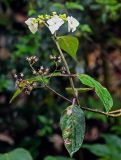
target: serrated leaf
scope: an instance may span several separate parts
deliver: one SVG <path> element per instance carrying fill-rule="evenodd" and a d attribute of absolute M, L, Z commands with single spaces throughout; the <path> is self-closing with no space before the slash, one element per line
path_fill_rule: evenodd
<path fill-rule="evenodd" d="M 85 118 L 83 110 L 78 106 L 72 105 L 68 107 L 67 108 L 62 115 L 60 120 L 60 124 L 62 132 L 62 134 L 64 141 L 65 146 L 69 153 L 72 158 L 73 154 L 79 150 L 82 144 L 84 138 L 85 130 Z"/>
<path fill-rule="evenodd" d="M 78 48 L 79 43 L 77 38 L 73 36 L 60 36 L 62 37 L 58 37 L 58 42 L 60 46 L 60 48 L 70 55 L 70 57 L 71 55 L 73 59 L 76 60 L 76 55 Z"/>
<path fill-rule="evenodd" d="M 21 148 L 17 148 L 19 149 L 16 149 L 13 151 L 3 154 L 0 155 L 0 160 L 32 160 L 32 158 L 30 154 L 27 150 Z"/>
<path fill-rule="evenodd" d="M 77 9 L 83 11 L 84 9 L 83 5 L 72 2 L 66 2 L 65 6 L 66 6 L 67 9 Z"/>
<path fill-rule="evenodd" d="M 10 101 L 10 103 L 20 94 L 21 94 L 23 90 L 21 89 L 17 89 L 14 93 Z"/>
<path fill-rule="evenodd" d="M 95 91 L 97 95 L 100 99 L 104 105 L 107 112 L 110 112 L 108 111 L 112 108 L 113 104 L 113 101 L 111 96 L 108 90 L 104 87 L 98 82 L 96 80 L 89 76 L 85 74 L 79 74 L 78 77 L 82 83 L 95 89 Z"/>

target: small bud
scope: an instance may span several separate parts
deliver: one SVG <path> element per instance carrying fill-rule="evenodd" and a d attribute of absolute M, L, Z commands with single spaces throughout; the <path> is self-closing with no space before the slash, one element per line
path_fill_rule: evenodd
<path fill-rule="evenodd" d="M 43 70 L 45 68 L 42 66 L 41 65 L 40 70 Z"/>
<path fill-rule="evenodd" d="M 14 74 L 14 78 L 17 78 L 18 77 L 17 74 Z"/>
<path fill-rule="evenodd" d="M 22 73 L 20 73 L 20 77 L 24 77 L 24 74 Z"/>
<path fill-rule="evenodd" d="M 53 15 L 57 15 L 57 13 L 56 12 L 52 12 Z"/>
<path fill-rule="evenodd" d="M 38 58 L 35 58 L 35 62 L 39 61 L 38 60 Z"/>
<path fill-rule="evenodd" d="M 30 95 L 30 91 L 26 90 L 23 92 L 28 95 Z"/>
<path fill-rule="evenodd" d="M 26 57 L 26 60 L 29 61 L 29 57 Z"/>
<path fill-rule="evenodd" d="M 49 70 L 49 68 L 46 68 L 46 72 L 50 71 Z"/>
<path fill-rule="evenodd" d="M 29 92 L 30 90 L 31 92 L 33 88 L 30 84 L 28 87 Z"/>
<path fill-rule="evenodd" d="M 51 54 L 49 57 L 52 61 L 53 57 Z"/>
<path fill-rule="evenodd" d="M 41 69 L 37 71 L 39 72 L 37 73 L 42 74 L 43 73 Z"/>
<path fill-rule="evenodd" d="M 33 74 L 36 75 L 38 73 L 34 70 L 33 69 Z"/>
<path fill-rule="evenodd" d="M 53 56 L 53 59 L 56 60 L 56 56 Z"/>
<path fill-rule="evenodd" d="M 47 15 L 46 13 L 45 18 L 46 19 L 48 19 L 46 20 L 50 19 L 50 15 Z"/>
<path fill-rule="evenodd" d="M 34 87 L 38 86 L 37 85 L 37 83 L 35 82 L 31 85 Z"/>

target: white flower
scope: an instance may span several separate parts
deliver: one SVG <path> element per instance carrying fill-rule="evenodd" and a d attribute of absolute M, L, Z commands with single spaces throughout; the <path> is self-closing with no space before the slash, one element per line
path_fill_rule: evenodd
<path fill-rule="evenodd" d="M 52 34 L 56 33 L 54 32 L 57 31 L 64 22 L 61 18 L 60 19 L 58 15 L 54 15 L 52 18 L 47 21 L 47 22 L 49 26 L 48 27 Z"/>
<path fill-rule="evenodd" d="M 33 18 L 29 18 L 29 19 L 24 22 L 28 25 L 28 27 L 33 34 L 37 32 L 36 31 L 38 30 L 38 23 L 33 21 L 37 19 Z"/>
<path fill-rule="evenodd" d="M 71 16 L 70 18 L 68 15 L 67 19 L 68 23 L 68 32 L 70 32 L 70 31 L 74 32 L 79 25 L 79 23 L 76 19 Z"/>

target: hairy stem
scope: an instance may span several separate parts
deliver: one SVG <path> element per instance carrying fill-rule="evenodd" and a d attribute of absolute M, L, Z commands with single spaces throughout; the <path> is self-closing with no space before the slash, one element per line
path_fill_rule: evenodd
<path fill-rule="evenodd" d="M 68 74 L 70 75 L 71 73 L 68 66 L 67 62 L 61 49 L 57 40 L 56 41 L 57 37 L 54 37 L 53 39 L 61 56 L 62 59 L 65 67 Z M 79 106 L 78 94 L 76 90 L 75 91 L 74 83 L 72 77 L 69 77 L 70 84 L 72 88 L 74 97 L 75 97 L 78 104 Z"/>

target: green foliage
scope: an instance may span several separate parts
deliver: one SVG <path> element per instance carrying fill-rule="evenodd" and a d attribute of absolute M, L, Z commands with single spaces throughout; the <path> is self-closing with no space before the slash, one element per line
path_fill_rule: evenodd
<path fill-rule="evenodd" d="M 76 60 L 76 55 L 78 48 L 79 43 L 77 38 L 73 36 L 60 36 L 62 37 L 58 37 L 58 42 L 62 50 L 63 50 L 69 54 L 71 57 L 72 55 L 72 58 Z"/>
<path fill-rule="evenodd" d="M 91 77 L 85 74 L 81 74 L 79 75 L 78 76 L 78 77 L 83 84 L 89 86 L 94 89 L 96 93 L 100 99 L 103 103 L 107 112 L 111 109 L 113 105 L 113 101 L 111 96 L 107 89 L 104 87 L 98 82 Z"/>
<path fill-rule="evenodd" d="M 75 88 L 75 89 L 78 93 L 82 93 L 87 92 L 93 89 L 91 88 Z M 66 91 L 72 94 L 73 94 L 73 89 L 71 88 L 66 88 Z"/>
<path fill-rule="evenodd" d="M 92 30 L 88 24 L 80 24 L 80 26 L 79 26 L 81 30 L 82 33 L 92 33 Z"/>
<path fill-rule="evenodd" d="M 20 86 L 21 84 L 20 88 L 17 89 L 14 93 L 10 101 L 10 103 L 19 95 L 21 94 L 25 87 L 28 82 L 31 84 L 34 82 L 40 82 L 45 85 L 46 84 L 48 83 L 48 79 L 46 77 L 40 76 L 37 76 L 30 78 L 22 82 L 21 82 Z"/>
<path fill-rule="evenodd" d="M 94 154 L 101 157 L 106 157 L 110 155 L 110 150 L 106 145 L 100 144 L 96 144 L 92 145 L 91 146 L 89 145 L 84 145 L 83 147 L 88 149 Z"/>
<path fill-rule="evenodd" d="M 48 156 L 43 160 L 75 160 L 73 159 L 70 158 L 57 156 L 57 157 L 52 156 Z"/>
<path fill-rule="evenodd" d="M 32 158 L 30 154 L 27 150 L 20 148 L 16 149 L 15 150 L 8 153 L 2 154 L 0 156 L 0 160 L 32 160 Z"/>
<path fill-rule="evenodd" d="M 110 145 L 114 147 L 114 148 L 118 148 L 116 149 L 121 151 L 121 138 L 118 137 L 118 136 L 110 134 L 106 134 L 104 135 L 103 136 L 103 137 L 108 145 Z"/>
<path fill-rule="evenodd" d="M 120 11 L 121 7 L 121 3 L 116 0 L 96 0 L 96 3 L 99 4 L 102 9 L 102 17 L 101 15 L 102 22 L 107 23 L 105 22 L 109 19 L 115 20 L 119 18 L 118 12 Z"/>
<path fill-rule="evenodd" d="M 82 59 L 83 63 L 86 64 L 86 59 L 88 58 L 86 53 L 89 53 L 88 49 L 92 49 L 95 50 L 95 46 L 98 44 L 101 51 L 108 47 L 108 45 L 115 46 L 113 40 L 112 42 L 112 37 L 116 39 L 119 43 L 120 40 L 116 38 L 119 33 L 118 30 L 120 31 L 120 25 L 119 21 L 117 21 L 120 16 L 121 3 L 117 0 L 86 0 L 79 1 L 77 0 L 72 2 L 68 1 L 60 1 L 56 3 L 53 1 L 46 0 L 42 1 L 35 1 L 31 0 L 26 3 L 28 3 L 27 7 L 23 6 L 24 8 L 29 10 L 28 15 L 34 17 L 37 13 L 37 9 L 42 13 L 50 13 L 50 11 L 56 11 L 59 13 L 67 12 L 77 16 L 80 22 L 79 31 L 75 33 L 80 38 L 81 43 L 79 44 L 82 49 L 82 52 L 79 52 L 79 57 L 78 58 Z M 6 29 L 5 32 L 7 35 L 9 43 L 13 39 L 9 47 L 7 43 L 3 47 L 8 47 L 12 54 L 11 55 L 10 59 L 3 61 L 2 64 L 1 71 L 3 72 L 0 77 L 0 91 L 9 91 L 10 86 L 13 90 L 12 80 L 6 80 L 8 75 L 10 75 L 10 70 L 16 69 L 18 71 L 24 70 L 27 74 L 29 74 L 25 67 L 26 65 L 25 61 L 20 62 L 21 56 L 38 55 L 41 57 L 41 65 L 48 65 L 47 59 L 49 54 L 54 52 L 53 50 L 53 46 L 46 30 L 40 30 L 41 34 L 37 34 L 33 36 L 32 34 L 25 34 L 25 31 L 22 27 L 21 31 L 14 28 L 17 18 L 23 19 L 28 18 L 22 15 L 18 9 L 17 15 L 13 12 L 10 4 L 13 0 L 2 0 L 2 4 L 5 4 L 4 10 L 7 14 L 0 18 L 0 25 Z M 32 94 L 28 101 L 26 99 L 26 104 L 21 105 L 21 108 L 24 108 L 21 115 L 25 114 L 25 116 L 20 116 L 18 107 L 12 108 L 12 112 L 16 112 L 20 117 L 17 117 L 17 121 L 21 121 L 22 125 L 27 123 L 29 129 L 32 130 L 33 124 L 36 126 L 36 122 L 32 120 L 38 118 L 39 124 L 43 125 L 40 130 L 38 129 L 39 136 L 40 139 L 36 141 L 34 137 L 29 135 L 23 135 L 21 142 L 24 138 L 31 142 L 32 140 L 32 144 L 27 146 L 30 150 L 30 146 L 34 147 L 33 154 L 39 153 L 38 148 L 41 142 L 41 136 L 48 137 L 48 134 L 52 133 L 52 123 L 49 123 L 52 119 L 56 119 L 62 111 L 62 109 L 65 105 L 65 103 L 59 100 L 61 107 L 57 107 L 52 94 L 46 93 L 46 97 L 44 91 L 39 90 L 39 95 L 37 91 Z M 82 93 L 86 91 L 95 89 L 97 94 L 105 106 L 107 112 L 110 110 L 113 104 L 112 99 L 110 95 L 106 89 L 100 85 L 97 81 L 93 80 L 86 76 L 85 79 L 81 80 L 82 83 L 90 87 L 91 88 L 76 88 L 79 93 Z M 65 38 L 60 40 L 61 48 L 75 59 L 76 59 L 76 54 L 78 47 L 78 40 L 65 36 L 61 36 Z M 8 116 L 4 116 L 0 121 L 2 123 L 5 123 L 0 126 L 7 126 L 7 130 L 11 129 L 17 136 L 16 132 L 18 125 L 14 126 L 15 120 L 13 123 L 13 117 Z M 116 154 L 115 160 L 120 159 L 120 153 L 117 159 L 119 147 L 115 147 L 115 142 L 117 146 L 117 139 L 113 138 L 108 135 L 107 139 L 114 145 L 111 145 L 111 151 L 115 149 L 114 154 Z M 100 119 L 102 123 L 107 123 L 107 117 L 96 114 L 90 112 L 86 112 L 88 118 Z M 60 82 L 58 82 L 54 79 L 52 82 L 54 85 L 55 90 L 62 92 L 65 80 L 60 79 Z M 105 156 L 109 149 L 103 145 L 99 146 L 94 147 L 95 153 L 100 152 L 101 159 L 104 151 Z M 28 79 L 30 83 L 35 82 L 42 83 L 48 83 L 48 79 L 44 79 L 40 76 L 39 76 Z M 117 126 L 117 120 L 116 122 L 116 126 L 112 126 L 112 130 L 121 135 L 120 122 Z M 19 89 L 14 93 L 12 100 L 11 101 L 19 95 L 23 91 Z M 101 104 L 96 101 L 95 103 L 91 101 L 90 104 L 97 107 Z M 15 15 L 14 22 L 9 16 L 9 12 L 11 15 Z M 76 69 L 71 60 L 70 63 L 71 68 Z M 67 88 L 68 93 L 72 93 L 72 89 Z M 59 160 L 60 157 L 50 157 L 55 159 Z M 22 1 L 15 4 L 22 5 Z M 62 33 L 66 33 L 67 29 L 62 31 Z M 48 118 L 49 114 L 51 114 L 51 119 Z M 108 119 L 109 127 L 110 125 L 110 119 Z M 110 159 L 112 160 L 112 157 L 108 158 L 104 160 Z M 21 20 L 21 25 L 25 26 L 24 25 Z M 40 41 L 44 38 L 44 42 Z M 98 60 L 102 61 L 102 57 Z M 59 74 L 55 72 L 55 76 Z M 8 119 L 12 121 L 8 123 Z M 92 36 L 90 38 L 90 32 Z M 105 48 L 101 48 L 102 45 Z M 41 113 L 44 116 L 40 116 Z M 8 126 L 5 124 L 11 124 Z M 36 130 L 35 132 L 32 134 L 36 134 Z M 45 105 L 47 106 L 45 110 Z M 119 145 L 121 143 L 119 140 Z M 1 5 L 0 12 L 2 7 Z M 107 31 L 110 29 L 110 32 Z M 68 11 L 65 9 L 69 9 Z M 6 75 L 3 77 L 2 75 Z M 87 83 L 87 79 L 89 80 Z M 93 95 L 92 98 L 94 100 Z M 113 120 L 113 124 L 115 121 Z M 98 148 L 102 147 L 102 149 Z"/>
<path fill-rule="evenodd" d="M 10 103 L 19 95 L 21 94 L 23 89 L 17 89 L 14 93 L 10 101 Z"/>
<path fill-rule="evenodd" d="M 114 135 L 106 134 L 108 135 L 104 135 L 103 138 L 105 139 L 106 143 L 107 144 L 98 144 L 84 145 L 83 147 L 88 149 L 91 152 L 99 157 L 100 157 L 101 160 L 120 160 L 121 156 L 121 138 L 118 137 Z"/>
<path fill-rule="evenodd" d="M 82 144 L 84 138 L 85 130 L 85 118 L 84 114 L 82 110 L 79 106 L 72 105 L 68 107 L 67 107 L 63 114 L 62 114 L 60 122 L 62 133 L 62 134 L 64 141 L 65 146 L 69 153 L 72 158 L 73 154 L 79 150 Z"/>
<path fill-rule="evenodd" d="M 44 76 L 37 76 L 33 77 L 26 80 L 29 81 L 31 83 L 36 82 L 40 82 L 46 84 L 48 83 L 48 79 Z"/>
<path fill-rule="evenodd" d="M 0 79 L 0 91 L 4 91 L 5 89 L 8 90 L 12 90 L 13 85 L 12 80 L 8 79 L 7 78 L 5 75 L 1 74 Z"/>
<path fill-rule="evenodd" d="M 51 128 L 53 121 L 51 120 L 48 121 L 48 117 L 46 117 L 41 115 L 40 114 L 37 118 L 39 122 L 40 125 L 41 123 L 42 127 L 40 130 L 39 132 L 38 130 L 38 134 L 41 136 L 45 136 L 48 135 L 52 133 L 52 126 Z"/>
<path fill-rule="evenodd" d="M 14 59 L 18 58 L 22 56 L 26 56 L 24 55 L 28 56 L 28 54 L 30 55 L 34 55 L 32 54 L 37 53 L 39 46 L 38 40 L 39 42 L 41 38 L 39 35 L 36 34 L 34 37 L 32 34 L 28 35 L 30 34 L 26 35 L 20 38 L 17 44 L 14 46 L 15 48 L 14 54 L 12 55 Z"/>
<path fill-rule="evenodd" d="M 66 8 L 69 9 L 77 9 L 81 11 L 85 10 L 84 9 L 84 6 L 80 4 L 72 2 L 66 2 L 65 5 Z"/>

